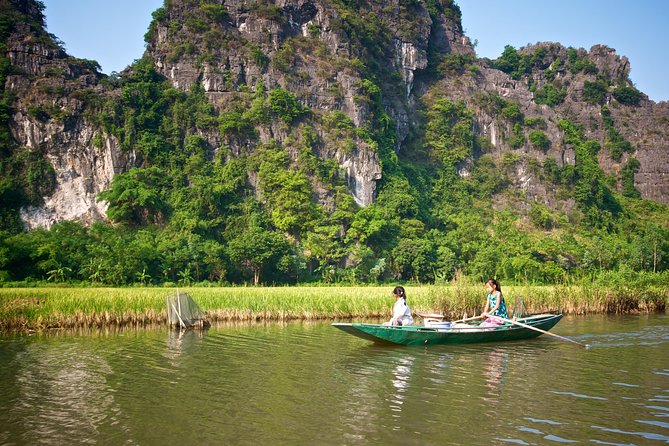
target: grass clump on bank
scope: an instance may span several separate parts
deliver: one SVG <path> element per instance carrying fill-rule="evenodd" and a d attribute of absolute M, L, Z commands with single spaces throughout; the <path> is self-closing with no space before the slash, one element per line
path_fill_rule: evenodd
<path fill-rule="evenodd" d="M 161 324 L 167 320 L 165 300 L 175 290 L 164 288 L 0 288 L 0 330 L 36 330 L 54 328 L 67 328 Z M 203 310 L 210 321 L 241 320 L 291 320 L 389 318 L 393 302 L 390 285 L 373 287 L 251 287 L 191 288 L 185 289 Z M 638 289 L 620 287 L 613 289 L 582 285 L 556 286 L 505 286 L 503 290 L 508 306 L 512 309 L 518 296 L 523 296 L 526 313 L 559 312 L 567 314 L 656 312 L 666 310 L 669 295 L 665 289 L 657 287 Z M 486 300 L 482 285 L 462 279 L 445 286 L 406 286 L 408 302 L 414 312 L 439 312 L 451 318 L 480 313 Z"/>

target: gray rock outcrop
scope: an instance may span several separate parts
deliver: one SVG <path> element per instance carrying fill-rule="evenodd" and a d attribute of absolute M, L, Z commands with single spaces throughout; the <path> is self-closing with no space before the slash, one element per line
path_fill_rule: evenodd
<path fill-rule="evenodd" d="M 492 67 L 490 61 L 475 60 L 474 48 L 462 31 L 457 7 L 435 17 L 423 3 L 366 1 L 362 18 L 378 24 L 379 36 L 357 36 L 354 24 L 335 3 L 325 0 L 278 0 L 251 7 L 242 0 L 226 0 L 215 4 L 225 8 L 212 15 L 204 15 L 187 0 L 171 0 L 153 22 L 145 55 L 175 88 L 186 91 L 199 82 L 218 113 L 225 113 L 244 92 L 263 84 L 267 92 L 280 86 L 295 94 L 300 104 L 310 110 L 309 122 L 320 136 L 313 152 L 323 159 L 334 160 L 344 173 L 350 192 L 360 207 L 374 202 L 383 170 L 376 147 L 353 136 L 347 148 L 336 138 L 328 137 L 323 121 L 332 112 L 342 112 L 358 130 L 370 125 L 375 114 L 384 113 L 392 118 L 396 132 L 395 152 L 400 153 L 416 142 L 411 130 L 421 131 L 421 109 L 427 96 L 437 93 L 450 100 L 463 100 L 475 113 L 475 132 L 489 142 L 488 152 L 499 160 L 508 153 L 518 158 L 511 183 L 531 199 L 556 206 L 558 198 L 530 172 L 530 159 L 541 162 L 551 157 L 559 166 L 576 162 L 573 148 L 566 144 L 558 122 L 565 117 L 583 126 L 586 136 L 601 143 L 600 164 L 607 173 L 616 176 L 631 156 L 640 162 L 633 181 L 642 197 L 669 204 L 669 104 L 651 102 L 643 93 L 637 105 L 622 105 L 613 98 L 611 87 L 604 98 L 618 131 L 635 150 L 613 158 L 606 148 L 607 130 L 603 124 L 600 105 L 583 102 L 584 83 L 597 80 L 593 73 L 567 71 L 568 49 L 556 43 L 540 43 L 518 50 L 522 54 L 533 54 L 541 49 L 545 66 L 516 79 Z M 105 219 L 106 203 L 97 201 L 97 194 L 109 187 L 113 176 L 141 163 L 133 150 L 122 150 L 118 140 L 87 115 L 95 99 L 113 100 L 119 95 L 118 87 L 105 85 L 104 78 L 92 63 L 72 58 L 45 33 L 42 15 L 33 1 L 2 0 L 35 18 L 35 23 L 18 24 L 8 39 L 6 55 L 12 68 L 3 88 L 14 96 L 9 127 L 17 152 L 42 154 L 53 170 L 54 185 L 46 194 L 20 211 L 26 228 L 45 227 L 62 220 L 96 221 Z M 508 143 L 514 131 L 513 123 L 475 102 L 480 95 L 495 95 L 518 106 L 525 117 L 540 119 L 551 145 L 538 150 L 527 141 L 516 148 Z M 579 48 L 578 55 L 590 61 L 599 74 L 629 86 L 630 61 L 604 45 L 595 45 L 588 51 Z M 201 133 L 215 152 L 225 145 L 230 157 L 250 151 L 255 142 L 222 136 L 216 130 Z M 286 143 L 289 134 L 276 122 L 257 127 L 258 143 Z M 553 106 L 536 104 L 535 92 L 550 83 L 564 89 L 565 101 Z M 438 63 L 450 54 L 472 59 L 471 69 L 455 74 L 440 74 Z M 368 64 L 385 74 L 376 79 L 379 96 L 369 90 Z M 328 186 L 320 184 L 313 193 L 323 205 L 331 199 Z"/>

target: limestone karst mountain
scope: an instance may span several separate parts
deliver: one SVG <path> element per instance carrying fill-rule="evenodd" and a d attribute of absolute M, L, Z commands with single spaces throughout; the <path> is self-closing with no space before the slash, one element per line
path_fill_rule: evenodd
<path fill-rule="evenodd" d="M 564 143 L 558 120 L 566 117 L 584 126 L 587 136 L 604 146 L 597 159 L 606 172 L 617 176 L 628 158 L 634 156 L 640 163 L 633 182 L 643 197 L 667 203 L 669 199 L 667 140 L 667 103 L 655 104 L 641 93 L 633 105 L 615 100 L 615 85 L 631 86 L 628 60 L 603 45 L 576 51 L 578 60 L 587 60 L 591 70 L 575 71 L 570 50 L 552 42 L 520 49 L 519 56 L 530 56 L 532 65 L 516 78 L 495 68 L 495 64 L 475 59 L 473 46 L 462 32 L 457 5 L 450 2 L 366 2 L 355 11 L 344 2 L 322 1 L 248 2 L 244 1 L 202 2 L 175 0 L 157 12 L 149 30 L 146 56 L 174 87 L 187 91 L 198 82 L 220 115 L 237 107 L 241 90 L 263 83 L 267 92 L 280 87 L 294 94 L 301 105 L 308 108 L 319 139 L 315 152 L 321 158 L 335 160 L 346 173 L 348 186 L 357 203 L 364 206 L 373 202 L 382 171 L 377 154 L 366 141 L 354 136 L 348 143 L 356 148 L 342 151 L 340 138 L 329 134 L 322 122 L 334 112 L 341 112 L 357 129 L 369 123 L 372 104 L 363 82 L 373 70 L 378 72 L 383 110 L 391 117 L 396 131 L 396 152 L 409 151 L 421 127 L 419 109 L 436 94 L 452 100 L 463 99 L 475 113 L 476 132 L 490 142 L 494 154 L 512 153 L 537 160 L 553 157 L 559 165 L 575 162 L 573 150 Z M 22 219 L 29 227 L 44 226 L 65 219 L 102 219 L 106 205 L 95 200 L 97 194 L 109 186 L 112 176 L 138 164 L 133 151 L 122 151 L 116 139 L 85 118 L 92 106 L 85 101 L 92 95 L 112 97 L 119 92 L 108 86 L 91 61 L 78 60 L 66 54 L 44 28 L 44 18 L 36 2 L 4 0 L 3 10 L 22 15 L 4 37 L 9 65 L 4 91 L 14 96 L 8 122 L 14 147 L 42 154 L 52 180 L 30 206 L 22 207 Z M 550 142 L 549 148 L 536 150 L 528 139 L 512 148 L 513 122 L 475 101 L 484 94 L 497 96 L 518 105 L 525 119 L 540 119 Z M 279 118 L 257 127 L 257 139 L 250 143 L 234 135 L 204 132 L 212 152 L 224 145 L 235 155 L 256 142 L 267 143 L 271 138 L 283 144 L 290 133 Z M 550 202 L 549 192 L 529 176 L 526 162 L 520 161 L 513 183 L 531 195 Z M 606 150 L 608 129 L 600 109 L 605 103 L 616 131 L 632 148 L 620 158 Z M 602 77 L 609 79 L 600 102 L 583 101 L 584 86 Z M 563 101 L 553 107 L 537 102 L 537 93 L 548 87 L 562 91 Z"/>
<path fill-rule="evenodd" d="M 374 238 L 351 222 L 351 216 L 378 202 L 397 217 L 418 221 L 421 228 L 449 226 L 447 215 L 460 202 L 448 194 L 466 193 L 526 218 L 538 208 L 581 221 L 597 208 L 615 216 L 621 207 L 614 195 L 669 203 L 669 104 L 652 102 L 630 82 L 628 60 L 603 44 L 580 50 L 549 42 L 506 51 L 496 60 L 479 59 L 462 29 L 459 8 L 453 0 L 368 1 L 334 0 L 171 0 L 155 12 L 146 35 L 147 48 L 144 57 L 118 76 L 100 75 L 97 63 L 67 55 L 56 37 L 46 31 L 42 4 L 34 0 L 0 0 L 1 80 L 1 222 L 4 229 L 48 227 L 60 221 L 75 220 L 88 224 L 100 220 L 162 227 L 188 213 L 206 221 L 204 232 L 229 230 L 222 220 L 249 195 L 255 198 L 272 223 L 292 244 L 322 230 L 324 238 L 343 240 L 352 227 L 351 243 L 366 243 Z M 458 179 L 478 184 L 478 191 L 456 185 Z M 194 230 L 201 223 L 180 223 Z M 184 176 L 173 176 L 178 167 Z"/>

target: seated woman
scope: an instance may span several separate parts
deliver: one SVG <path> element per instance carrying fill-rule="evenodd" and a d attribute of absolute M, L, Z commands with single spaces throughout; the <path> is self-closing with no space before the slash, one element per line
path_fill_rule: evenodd
<path fill-rule="evenodd" d="M 494 317 L 497 316 L 504 318 L 508 317 L 506 304 L 503 297 L 500 285 L 495 279 L 489 279 L 486 283 L 487 299 L 485 308 L 481 315 L 482 317 L 487 318 L 480 325 L 480 327 L 492 327 L 502 325 L 503 321 Z"/>
<path fill-rule="evenodd" d="M 396 286 L 393 291 L 393 295 L 396 300 L 393 309 L 393 315 L 391 319 L 383 325 L 400 325 L 398 326 L 411 325 L 413 322 L 411 312 L 406 302 L 406 296 L 404 288 L 400 286 Z"/>

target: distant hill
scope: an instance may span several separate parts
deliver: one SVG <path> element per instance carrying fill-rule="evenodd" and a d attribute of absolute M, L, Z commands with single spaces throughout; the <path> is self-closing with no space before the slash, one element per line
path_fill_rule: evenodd
<path fill-rule="evenodd" d="M 44 27 L 43 4 L 33 0 L 0 0 L 0 153 L 0 229 L 0 281 L 38 279 L 111 283 L 192 281 L 278 283 L 309 281 L 377 282 L 381 280 L 446 281 L 460 271 L 472 276 L 547 282 L 590 276 L 605 271 L 658 272 L 669 266 L 669 143 L 669 103 L 655 104 L 629 81 L 630 62 L 602 44 L 585 51 L 548 42 L 517 49 L 509 46 L 497 60 L 479 59 L 462 29 L 460 8 L 451 0 L 378 1 L 322 0 L 254 1 L 172 0 L 153 13 L 144 57 L 115 78 L 104 76 L 95 61 L 72 58 Z"/>

